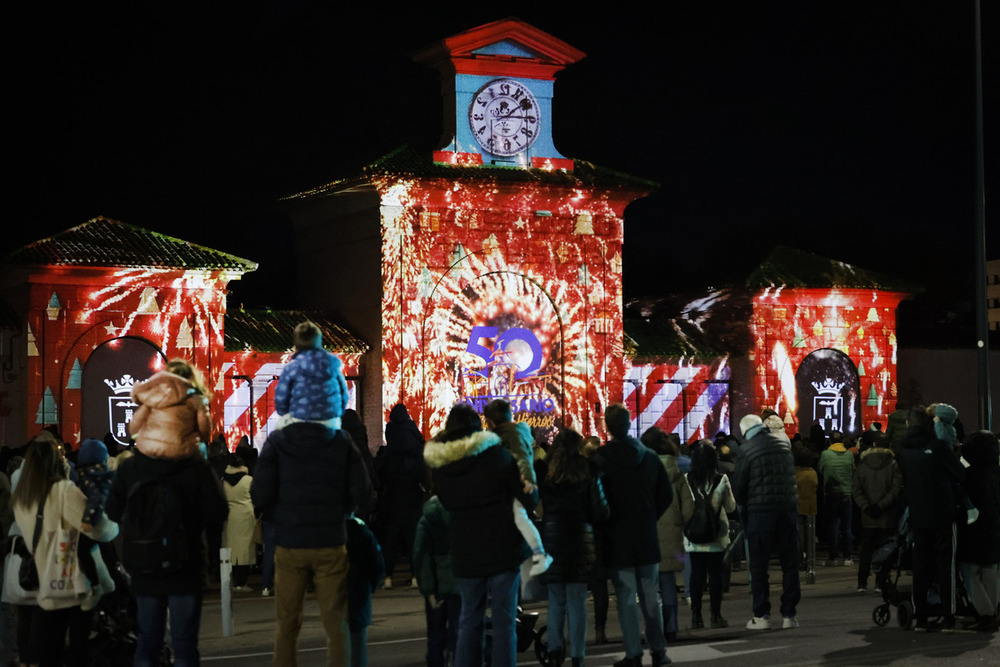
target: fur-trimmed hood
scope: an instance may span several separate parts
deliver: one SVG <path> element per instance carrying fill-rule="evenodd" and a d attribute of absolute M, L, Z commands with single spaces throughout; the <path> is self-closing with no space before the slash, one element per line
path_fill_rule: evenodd
<path fill-rule="evenodd" d="M 427 464 L 430 468 L 440 468 L 446 465 L 468 458 L 474 457 L 484 452 L 490 447 L 499 445 L 501 441 L 497 434 L 487 431 L 479 431 L 462 438 L 445 442 L 435 439 L 426 443 L 424 447 L 424 457 Z"/>

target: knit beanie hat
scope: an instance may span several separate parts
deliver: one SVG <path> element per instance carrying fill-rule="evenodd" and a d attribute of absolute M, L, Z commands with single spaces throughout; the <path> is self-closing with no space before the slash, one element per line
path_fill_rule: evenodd
<path fill-rule="evenodd" d="M 108 452 L 106 446 L 102 441 L 94 439 L 89 439 L 82 442 L 77 458 L 77 464 L 81 467 L 85 467 L 100 464 L 107 464 Z"/>
<path fill-rule="evenodd" d="M 956 409 L 948 404 L 938 403 L 933 406 L 934 410 L 934 429 L 936 437 L 952 445 L 956 443 L 958 439 L 956 429 L 954 425 L 958 417 L 958 413 Z"/>

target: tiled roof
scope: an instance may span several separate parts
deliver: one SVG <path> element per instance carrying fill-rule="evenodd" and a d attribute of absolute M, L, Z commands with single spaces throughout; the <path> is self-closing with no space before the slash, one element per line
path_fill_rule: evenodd
<path fill-rule="evenodd" d="M 842 262 L 784 246 L 777 246 L 759 267 L 753 271 L 744 284 L 749 288 L 772 287 L 804 287 L 874 289 L 889 291 L 914 292 L 914 288 L 903 283 L 899 280 Z"/>
<path fill-rule="evenodd" d="M 363 168 L 360 174 L 285 197 L 286 200 L 306 198 L 345 189 L 370 182 L 373 178 L 389 176 L 414 177 L 455 181 L 480 181 L 489 180 L 500 183 L 522 183 L 545 184 L 570 187 L 593 187 L 613 189 L 621 188 L 646 192 L 658 189 L 659 183 L 608 169 L 580 160 L 575 160 L 573 171 L 486 165 L 466 166 L 433 162 L 431 151 L 421 151 L 406 145 Z"/>
<path fill-rule="evenodd" d="M 8 264 L 65 266 L 151 268 L 177 268 L 250 272 L 256 270 L 258 264 L 226 253 L 104 217 L 97 217 L 82 224 L 25 246 L 9 254 L 3 261 Z"/>
<path fill-rule="evenodd" d="M 260 352 L 284 352 L 292 349 L 292 333 L 296 325 L 306 320 L 310 320 L 318 326 L 322 332 L 324 348 L 332 352 L 345 353 L 365 353 L 371 349 L 367 343 L 321 313 L 315 311 L 258 309 L 246 310 L 240 309 L 226 312 L 224 328 L 226 351 L 254 350 Z"/>

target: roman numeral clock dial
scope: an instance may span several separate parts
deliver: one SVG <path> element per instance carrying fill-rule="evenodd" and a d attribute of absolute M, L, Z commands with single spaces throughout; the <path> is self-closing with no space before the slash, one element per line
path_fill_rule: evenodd
<path fill-rule="evenodd" d="M 528 88 L 513 79 L 496 79 L 483 86 L 475 95 L 469 109 L 469 123 L 474 137 L 483 150 L 493 155 L 507 157 L 521 153 L 531 146 L 538 136 L 540 113 L 536 99 Z"/>

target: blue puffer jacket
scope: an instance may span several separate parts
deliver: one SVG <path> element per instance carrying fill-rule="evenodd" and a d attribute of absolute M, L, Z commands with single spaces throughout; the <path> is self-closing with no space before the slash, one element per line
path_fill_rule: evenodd
<path fill-rule="evenodd" d="M 342 370 L 342 362 L 334 355 L 318 348 L 299 350 L 281 373 L 275 392 L 275 409 L 280 416 L 289 413 L 298 420 L 322 421 L 341 417 L 348 404 L 349 392 Z"/>
<path fill-rule="evenodd" d="M 370 497 L 371 487 L 361 455 L 345 431 L 334 431 L 320 424 L 301 421 L 272 432 L 265 442 L 255 468 L 251 492 L 252 503 L 260 512 L 270 512 L 275 528 L 275 544 L 287 548 L 320 548 L 344 545 L 346 541 L 345 520 L 359 503 Z"/>

